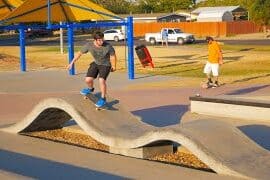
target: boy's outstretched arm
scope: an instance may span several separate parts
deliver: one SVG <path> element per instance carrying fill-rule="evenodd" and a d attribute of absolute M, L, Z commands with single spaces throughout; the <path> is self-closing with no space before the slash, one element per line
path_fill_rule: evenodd
<path fill-rule="evenodd" d="M 223 63 L 223 57 L 221 49 L 219 52 L 219 64 L 222 65 Z"/>
<path fill-rule="evenodd" d="M 110 57 L 110 61 L 112 66 L 111 70 L 112 72 L 116 71 L 116 65 L 117 59 L 116 55 L 111 55 Z"/>
<path fill-rule="evenodd" d="M 81 57 L 82 53 L 80 50 L 74 57 L 73 59 L 67 67 L 68 70 L 70 70 L 75 62 Z"/>

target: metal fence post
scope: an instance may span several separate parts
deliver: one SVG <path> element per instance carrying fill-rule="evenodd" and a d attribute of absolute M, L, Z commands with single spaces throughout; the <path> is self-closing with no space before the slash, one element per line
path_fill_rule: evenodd
<path fill-rule="evenodd" d="M 69 54 L 68 52 L 69 59 L 69 63 L 73 60 L 74 56 L 74 44 L 73 33 L 74 35 L 73 30 L 73 25 L 74 24 L 70 23 L 68 25 L 68 48 Z M 75 75 L 75 66 L 74 64 L 70 70 L 69 69 L 69 74 L 71 75 Z"/>
<path fill-rule="evenodd" d="M 20 50 L 20 68 L 22 72 L 25 72 L 26 70 L 26 65 L 25 50 L 25 37 L 24 26 L 22 25 L 20 25 L 19 30 L 19 34 Z"/>
<path fill-rule="evenodd" d="M 129 16 L 127 19 L 127 34 L 128 38 L 127 36 L 128 50 L 128 75 L 130 80 L 133 80 L 134 78 L 134 51 L 133 47 L 134 49 L 133 32 L 133 17 Z"/>

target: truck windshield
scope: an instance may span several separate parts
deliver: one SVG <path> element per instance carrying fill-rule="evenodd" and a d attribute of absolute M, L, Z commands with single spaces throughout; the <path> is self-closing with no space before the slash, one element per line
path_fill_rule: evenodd
<path fill-rule="evenodd" d="M 174 29 L 174 30 L 176 34 L 180 33 L 184 33 L 179 29 Z"/>

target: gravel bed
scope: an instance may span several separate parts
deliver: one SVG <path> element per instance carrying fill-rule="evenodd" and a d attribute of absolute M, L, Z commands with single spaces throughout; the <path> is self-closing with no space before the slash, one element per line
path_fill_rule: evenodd
<path fill-rule="evenodd" d="M 99 142 L 98 142 L 89 136 L 85 134 L 74 132 L 67 131 L 62 129 L 57 129 L 59 130 L 51 130 L 35 132 L 23 133 L 23 135 L 31 136 L 53 141 L 65 143 L 82 147 L 87 148 L 108 152 L 109 151 L 109 147 Z M 187 151 L 184 152 L 178 151 L 177 152 L 155 156 L 148 159 L 149 160 L 157 161 L 187 167 L 201 170 L 213 172 L 209 167 L 202 162 L 195 156 Z"/>

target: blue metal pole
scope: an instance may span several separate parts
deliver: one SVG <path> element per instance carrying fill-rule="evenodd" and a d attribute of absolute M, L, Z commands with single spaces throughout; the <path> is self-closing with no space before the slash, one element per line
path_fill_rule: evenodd
<path fill-rule="evenodd" d="M 68 48 L 69 54 L 68 52 L 69 58 L 69 63 L 73 60 L 74 56 L 74 44 L 73 33 L 74 35 L 73 30 L 73 25 L 74 24 L 70 23 L 68 25 Z M 75 66 L 73 65 L 72 69 L 69 70 L 69 74 L 71 75 L 75 75 Z"/>
<path fill-rule="evenodd" d="M 128 76 L 130 80 L 133 80 L 134 78 L 134 53 L 133 46 L 134 48 L 133 35 L 133 17 L 129 16 L 127 19 L 127 36 L 128 52 Z"/>
<path fill-rule="evenodd" d="M 19 34 L 20 50 L 20 68 L 22 72 L 25 72 L 26 70 L 26 65 L 25 50 L 25 36 L 24 27 L 21 25 L 19 29 Z"/>

